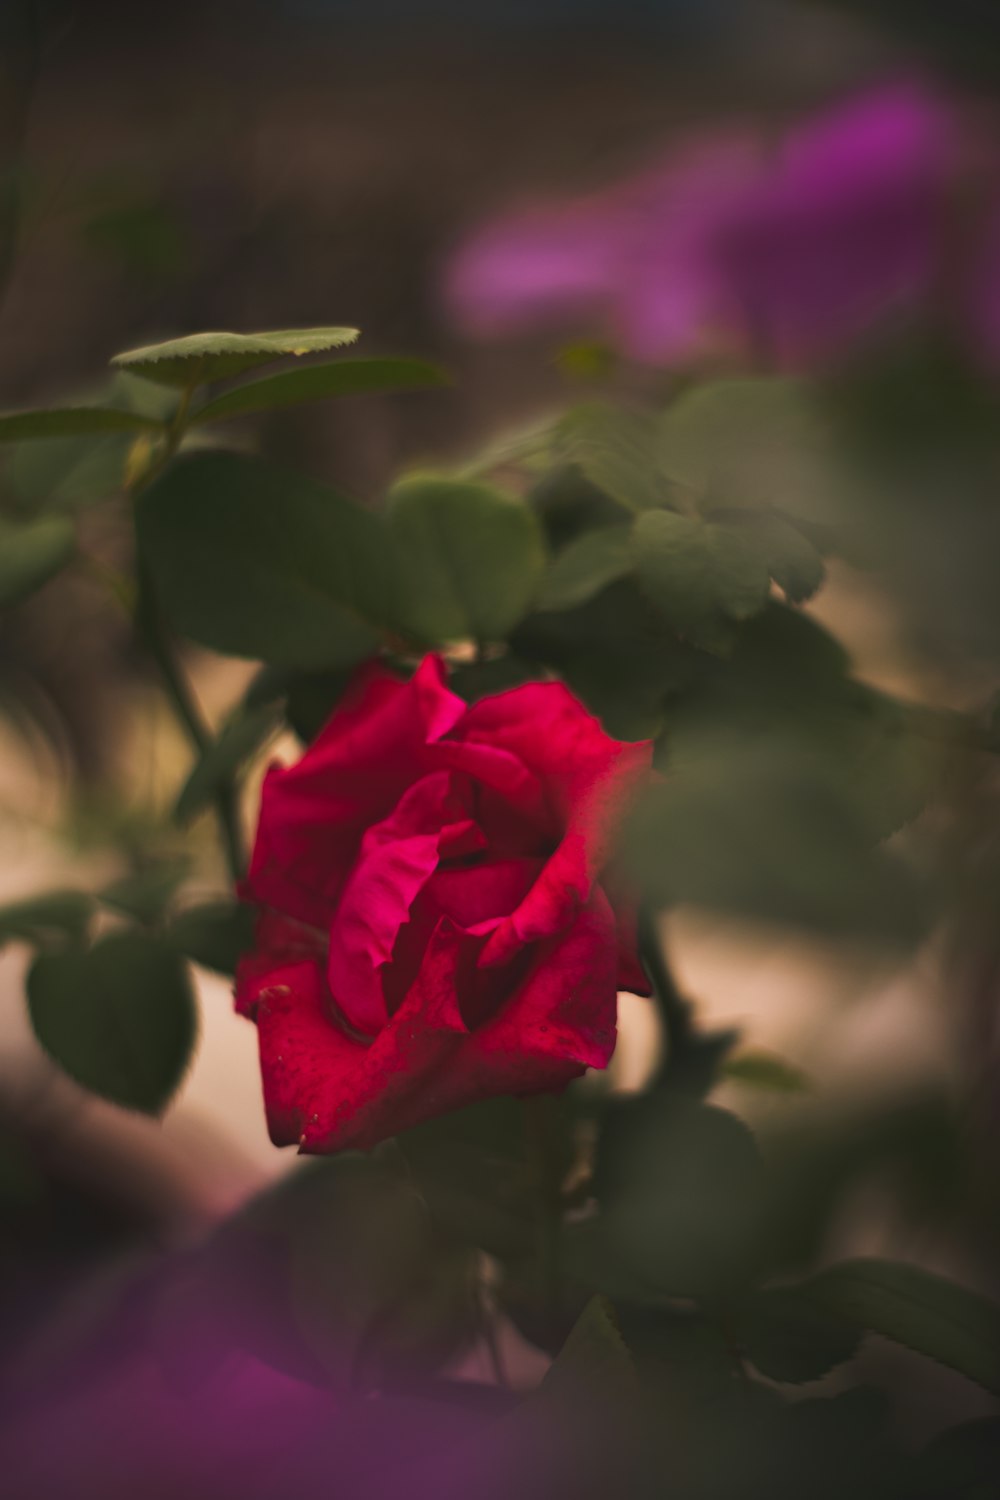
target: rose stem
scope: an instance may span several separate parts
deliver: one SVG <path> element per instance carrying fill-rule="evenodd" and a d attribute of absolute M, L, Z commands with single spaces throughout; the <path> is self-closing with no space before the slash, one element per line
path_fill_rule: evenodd
<path fill-rule="evenodd" d="M 550 1332 L 555 1337 L 559 1335 L 560 1309 L 560 1269 L 559 1262 L 560 1186 L 558 1162 L 553 1149 L 554 1142 L 551 1128 L 553 1098 L 546 1095 L 534 1095 L 523 1100 L 523 1113 L 527 1154 L 535 1193 L 540 1279 L 546 1317 Z"/>
<path fill-rule="evenodd" d="M 167 698 L 197 756 L 203 755 L 212 742 L 212 736 L 181 669 L 155 594 L 153 582 L 137 547 L 137 594 L 134 618 L 151 658 L 159 671 Z M 236 790 L 230 777 L 217 791 L 213 799 L 229 871 L 234 882 L 240 881 L 245 873 L 246 859 L 239 824 Z M 197 380 L 193 379 L 184 390 L 168 430 L 162 458 L 129 493 L 133 501 L 140 490 L 166 468 L 176 453 L 183 437 Z"/>
<path fill-rule="evenodd" d="M 660 939 L 655 915 L 644 907 L 639 914 L 639 944 L 641 957 L 653 990 L 666 1035 L 667 1054 L 660 1073 L 664 1073 L 688 1051 L 694 1039 L 690 1005 L 681 995 L 670 972 Z"/>

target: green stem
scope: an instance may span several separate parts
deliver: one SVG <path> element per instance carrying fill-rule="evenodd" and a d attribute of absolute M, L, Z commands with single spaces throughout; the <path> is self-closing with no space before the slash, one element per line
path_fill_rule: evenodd
<path fill-rule="evenodd" d="M 151 658 L 158 669 L 166 695 L 196 754 L 202 756 L 212 742 L 212 735 L 178 662 L 172 641 L 157 600 L 153 581 L 140 556 L 137 566 L 137 589 L 135 621 L 144 639 Z M 239 822 L 238 803 L 235 786 L 230 778 L 217 792 L 213 800 L 229 871 L 233 882 L 241 881 L 246 869 L 246 857 Z M 184 391 L 169 427 L 162 461 L 147 479 L 146 484 L 167 466 L 176 453 L 183 438 L 195 386 L 193 382 Z"/>
<path fill-rule="evenodd" d="M 666 961 L 654 914 L 646 908 L 639 915 L 639 945 L 642 958 L 666 1032 L 667 1054 L 661 1073 L 665 1073 L 689 1048 L 694 1037 L 691 1009 L 678 990 Z"/>
<path fill-rule="evenodd" d="M 190 687 L 176 659 L 172 644 L 156 600 L 152 581 L 140 562 L 139 568 L 138 597 L 135 618 L 151 658 L 158 669 L 167 699 L 197 755 L 203 755 L 212 742 L 212 735 L 204 720 Z M 246 859 L 240 827 L 235 789 L 231 782 L 219 789 L 213 800 L 230 874 L 235 883 L 245 874 Z"/>

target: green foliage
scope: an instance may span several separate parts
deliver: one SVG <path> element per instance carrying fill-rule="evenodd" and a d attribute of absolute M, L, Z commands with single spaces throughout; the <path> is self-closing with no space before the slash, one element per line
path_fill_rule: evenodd
<path fill-rule="evenodd" d="M 185 969 L 175 950 L 159 939 L 136 932 L 120 932 L 104 937 L 86 952 L 73 948 L 39 954 L 28 976 L 29 1013 L 37 1038 L 56 1063 L 82 1086 L 122 1106 L 154 1115 L 160 1113 L 176 1090 L 187 1067 L 195 1041 L 196 1023 L 194 1000 Z"/>
<path fill-rule="evenodd" d="M 166 614 L 175 629 L 216 650 L 307 670 L 351 665 L 373 652 L 378 639 L 374 623 L 385 611 L 386 575 L 385 539 L 377 518 L 315 481 L 233 454 L 209 451 L 182 458 L 139 497 L 136 517 L 139 546 L 153 577 Z"/>
<path fill-rule="evenodd" d="M 121 490 L 128 453 L 136 439 L 130 432 L 99 437 L 72 437 L 11 445 L 3 471 L 5 482 L 21 504 L 32 511 L 77 509 L 108 499 Z"/>
<path fill-rule="evenodd" d="M 174 897 L 190 873 L 190 861 L 182 858 L 154 863 L 109 884 L 100 891 L 99 898 L 103 904 L 145 925 L 154 925 L 163 917 Z"/>
<path fill-rule="evenodd" d="M 613 1389 L 620 1398 L 626 1390 L 638 1390 L 637 1374 L 623 1337 L 611 1302 L 603 1296 L 596 1296 L 589 1300 L 557 1357 L 543 1379 L 536 1398 L 546 1403 L 553 1401 L 565 1402 L 570 1410 L 580 1402 L 602 1397 Z"/>
<path fill-rule="evenodd" d="M 437 367 L 420 360 L 388 357 L 369 357 L 318 364 L 273 375 L 242 385 L 211 400 L 192 415 L 192 425 L 197 426 L 334 397 L 378 393 L 441 386 L 448 383 L 447 376 Z"/>
<path fill-rule="evenodd" d="M 567 545 L 553 561 L 548 570 L 536 601 L 539 608 L 545 610 L 559 610 L 572 608 L 587 601 L 609 584 L 632 572 L 631 527 L 616 525 L 585 532 Z"/>
<path fill-rule="evenodd" d="M 250 334 L 211 332 L 194 334 L 117 354 L 111 361 L 112 365 L 148 380 L 180 389 L 227 379 L 288 356 L 299 356 L 351 344 L 358 338 L 359 330 L 350 328 L 333 327 L 281 330 Z"/>
<path fill-rule="evenodd" d="M 660 434 L 656 420 L 650 413 L 601 403 L 594 403 L 576 407 L 556 424 L 553 433 L 553 458 L 556 464 L 570 464 L 598 490 L 629 511 L 640 511 L 671 503 L 671 494 L 661 463 Z"/>
<path fill-rule="evenodd" d="M 803 603 L 814 595 L 824 582 L 825 570 L 823 560 L 816 546 L 791 521 L 777 513 L 761 513 L 741 517 L 738 512 L 729 516 L 734 533 L 757 550 L 769 576 L 780 586 L 789 602 L 796 604 Z"/>
<path fill-rule="evenodd" d="M 50 893 L 0 907 L 0 943 L 23 941 L 40 948 L 52 943 L 81 943 L 85 938 L 94 909 L 94 899 L 84 892 L 68 890 Z"/>
<path fill-rule="evenodd" d="M 436 1227 L 412 1182 L 385 1157 L 348 1155 L 297 1169 L 221 1226 L 195 1268 L 200 1316 L 241 1329 L 257 1357 L 291 1373 L 357 1396 L 425 1379 L 466 1347 L 475 1330 L 477 1317 L 471 1259 L 463 1249 Z"/>
<path fill-rule="evenodd" d="M 204 967 L 226 975 L 233 974 L 240 957 L 252 947 L 255 915 L 251 906 L 231 900 L 216 900 L 184 908 L 173 917 L 165 934 L 167 940 L 183 955 Z"/>
<path fill-rule="evenodd" d="M 526 613 L 544 568 L 544 546 L 537 521 L 527 506 L 489 486 L 435 478 L 414 478 L 398 484 L 389 497 L 388 517 L 399 582 L 398 623 L 405 632 L 429 643 L 471 638 L 481 641 L 502 640 Z"/>
<path fill-rule="evenodd" d="M 768 573 L 758 549 L 736 530 L 660 510 L 647 512 L 637 520 L 632 537 L 633 561 L 641 587 L 653 605 L 682 638 L 710 650 L 725 650 L 732 640 L 732 626 L 762 610 L 768 594 Z"/>
<path fill-rule="evenodd" d="M 156 417 L 145 415 L 139 411 L 96 407 L 61 407 L 0 414 L 0 442 L 9 443 L 86 436 L 99 436 L 119 432 L 154 432 L 162 430 L 163 423 Z"/>
<path fill-rule="evenodd" d="M 737 508 L 768 512 L 775 508 L 804 520 L 821 521 L 837 518 L 836 489 L 838 469 L 824 418 L 816 397 L 804 381 L 786 377 L 726 378 L 689 388 L 669 407 L 660 427 L 661 463 L 676 485 L 706 513 Z"/>
<path fill-rule="evenodd" d="M 201 334 L 117 356 L 115 385 L 88 406 L 0 417 L 7 513 L 0 527 L 0 604 L 23 597 L 74 559 L 74 528 L 58 511 L 112 497 L 136 524 L 138 624 L 192 743 L 194 762 L 173 812 L 184 825 L 210 804 L 221 814 L 236 891 L 245 857 L 226 813 L 245 767 L 284 723 L 308 743 L 321 729 L 363 659 L 378 658 L 405 678 L 427 647 L 460 643 L 451 684 L 468 703 L 526 681 L 559 676 L 618 738 L 654 738 L 655 782 L 637 808 L 606 878 L 631 888 L 666 1046 L 645 1093 L 622 1098 L 591 1077 L 556 1100 L 495 1099 L 423 1124 L 366 1156 L 350 1153 L 297 1172 L 219 1227 L 155 1285 L 143 1331 L 171 1379 L 204 1375 L 175 1325 L 190 1323 L 221 1358 L 233 1347 L 345 1395 L 450 1398 L 448 1372 L 498 1312 L 555 1362 L 527 1401 L 506 1392 L 487 1452 L 531 1444 L 539 1493 L 628 1493 L 639 1456 L 690 1500 L 765 1495 L 943 1500 L 942 1461 L 927 1465 L 925 1495 L 890 1448 L 879 1393 L 856 1388 L 820 1401 L 776 1391 L 845 1370 L 867 1332 L 895 1340 L 1000 1394 L 1000 1310 L 969 1291 L 911 1266 L 853 1261 L 820 1271 L 846 1205 L 874 1182 L 900 1216 L 921 1224 L 968 1215 L 987 1244 L 995 1226 L 995 1198 L 965 1171 L 953 1112 L 930 1100 L 828 1117 L 804 1073 L 725 1030 L 707 1030 L 657 957 L 657 910 L 691 902 L 753 920 L 905 950 L 927 931 L 943 892 L 922 877 L 943 826 L 956 844 L 964 803 L 918 822 L 950 775 L 964 794 L 988 779 L 970 759 L 993 734 L 962 716 L 902 703 L 854 678 L 845 651 L 799 606 L 822 586 L 826 553 L 849 548 L 853 530 L 895 567 L 894 538 L 932 525 L 934 467 L 942 432 L 975 483 L 962 513 L 992 515 L 995 398 L 927 371 L 835 371 L 819 389 L 797 379 L 748 378 L 687 385 L 666 410 L 592 401 L 484 453 L 456 477 L 408 477 L 391 487 L 383 513 L 248 454 L 212 449 L 208 425 L 334 396 L 441 385 L 442 372 L 416 359 L 337 359 L 263 374 L 219 395 L 192 392 L 276 361 L 350 343 L 353 329 L 309 329 L 253 335 Z M 27 987 L 32 1025 L 52 1059 L 83 1086 L 132 1109 L 159 1113 L 180 1084 L 196 1031 L 189 961 L 229 976 L 254 945 L 255 910 L 227 895 L 200 901 L 187 884 L 195 869 L 155 832 L 129 827 L 127 873 L 97 893 L 57 892 L 0 909 L 0 939 L 37 948 Z M 173 655 L 173 635 L 264 665 L 213 737 Z M 727 1080 L 783 1098 L 754 1136 L 738 1118 L 707 1100 Z M 865 468 L 886 487 L 872 529 L 859 502 Z M 983 1468 L 978 1436 L 959 1467 L 970 1496 Z M 588 1472 L 580 1478 L 552 1436 L 562 1427 Z M 119 925 L 89 947 L 98 906 Z M 614 373 L 584 350 L 577 373 Z"/>
<path fill-rule="evenodd" d="M 747 1049 L 725 1058 L 721 1066 L 721 1073 L 724 1078 L 773 1094 L 794 1095 L 806 1091 L 809 1087 L 808 1077 L 803 1071 L 775 1054 L 755 1049 Z"/>
<path fill-rule="evenodd" d="M 314 1199 L 302 1231 L 290 1244 L 290 1302 L 304 1339 L 336 1384 L 363 1390 L 429 1365 L 434 1368 L 470 1338 L 474 1325 L 472 1269 L 468 1254 L 438 1237 L 421 1197 L 406 1179 L 368 1162 L 345 1160 L 326 1170 L 323 1195 Z"/>
<path fill-rule="evenodd" d="M 877 844 L 841 771 L 807 751 L 785 742 L 747 744 L 741 753 L 707 739 L 691 746 L 670 777 L 646 798 L 634 818 L 628 843 L 633 870 L 654 899 L 662 904 L 687 901 L 752 919 L 804 928 L 833 937 L 855 937 L 893 944 L 914 942 L 923 932 L 924 900 L 917 880 L 904 863 Z"/>
<path fill-rule="evenodd" d="M 1000 1394 L 1000 1305 L 956 1283 L 913 1265 L 872 1259 L 841 1263 L 813 1279 L 801 1289 L 817 1309 L 859 1329 L 878 1333 L 957 1371 L 996 1394 Z"/>
<path fill-rule="evenodd" d="M 665 1296 L 714 1300 L 731 1297 L 751 1270 L 746 1261 L 748 1229 L 757 1220 L 763 1189 L 763 1173 L 756 1145 L 745 1125 L 727 1111 L 661 1090 L 622 1104 L 604 1123 L 597 1160 L 595 1184 L 602 1211 L 601 1228 L 605 1249 L 620 1272 Z"/>
<path fill-rule="evenodd" d="M 504 1098 L 488 1101 L 413 1129 L 399 1138 L 399 1147 L 422 1196 L 436 1222 L 448 1233 L 468 1245 L 479 1247 L 505 1261 L 527 1257 L 535 1245 L 535 1184 L 524 1152 L 521 1122 L 515 1100 Z"/>
<path fill-rule="evenodd" d="M 319 732 L 339 702 L 352 675 L 351 669 L 324 673 L 300 675 L 290 683 L 286 700 L 285 713 L 288 724 L 304 744 L 308 744 Z"/>
<path fill-rule="evenodd" d="M 0 517 L 0 609 L 19 603 L 64 569 L 76 553 L 76 537 L 72 522 L 60 517 L 43 517 L 36 520 L 13 524 Z"/>
<path fill-rule="evenodd" d="M 678 640 L 660 614 L 642 597 L 631 580 L 620 580 L 570 611 L 535 611 L 510 636 L 511 645 L 520 658 L 558 672 L 614 737 L 639 740 L 658 734 L 663 727 L 668 698 L 696 679 L 701 669 L 694 650 Z"/>
<path fill-rule="evenodd" d="M 773 1380 L 796 1384 L 820 1379 L 855 1355 L 861 1339 L 861 1330 L 832 1312 L 827 1312 L 810 1298 L 807 1288 L 791 1286 L 756 1292 L 750 1297 L 741 1314 L 737 1334 L 742 1351 L 760 1373 Z"/>
<path fill-rule="evenodd" d="M 181 790 L 174 808 L 174 819 L 184 825 L 210 805 L 214 797 L 235 779 L 246 762 L 257 753 L 278 728 L 280 714 L 279 705 L 265 704 L 255 708 L 239 707 L 230 715 L 220 732 L 199 758 Z"/>

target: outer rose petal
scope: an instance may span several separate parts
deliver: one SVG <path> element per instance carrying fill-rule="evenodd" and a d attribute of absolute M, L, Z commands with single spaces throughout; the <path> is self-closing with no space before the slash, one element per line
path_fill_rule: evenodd
<path fill-rule="evenodd" d="M 350 1148 L 368 1149 L 389 1136 L 427 1119 L 492 1095 L 557 1090 L 592 1066 L 605 1066 L 614 1048 L 616 1007 L 614 921 L 605 898 L 599 895 L 570 930 L 545 949 L 496 1019 L 469 1033 L 456 1006 L 463 970 L 479 945 L 445 920 L 440 923 L 428 947 L 421 969 L 402 1006 L 371 1043 L 353 1037 L 330 1021 L 321 965 L 303 961 L 243 977 L 241 1007 L 256 1012 L 265 1103 L 271 1139 L 278 1145 L 298 1144 L 304 1153 L 323 1153 Z"/>
<path fill-rule="evenodd" d="M 598 887 L 589 903 L 580 911 L 570 929 L 538 947 L 529 975 L 492 1019 L 472 1033 L 462 1055 L 465 1066 L 493 1084 L 489 1092 L 527 1092 L 556 1087 L 581 1074 L 586 1067 L 605 1068 L 614 1050 L 616 1038 L 617 986 L 616 920 L 605 895 Z M 500 1077 L 506 1076 L 506 1087 L 500 1087 Z"/>
<path fill-rule="evenodd" d="M 245 892 L 248 899 L 277 909 L 317 927 L 326 927 L 354 862 L 364 830 L 390 812 L 408 785 L 424 771 L 427 745 L 446 733 L 465 711 L 465 704 L 444 686 L 443 666 L 438 657 L 428 656 L 409 683 L 377 664 L 362 669 L 345 699 L 298 763 L 288 768 L 271 768 L 264 782 L 258 831 Z"/>
<path fill-rule="evenodd" d="M 351 1037 L 330 1020 L 321 966 L 314 964 L 289 966 L 255 978 L 256 1008 L 264 1098 L 271 1138 L 278 1145 L 298 1144 L 303 1153 L 321 1153 L 353 1147 L 368 1148 L 402 1129 L 453 1107 L 456 1077 L 453 1065 L 466 1030 L 457 1006 L 457 972 L 465 940 L 452 926 L 443 924 L 430 942 L 418 980 L 396 1014 L 371 1043 Z"/>

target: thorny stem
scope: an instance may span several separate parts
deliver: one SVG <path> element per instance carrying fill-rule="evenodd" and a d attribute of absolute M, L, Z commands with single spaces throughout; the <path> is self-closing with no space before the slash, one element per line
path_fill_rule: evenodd
<path fill-rule="evenodd" d="M 681 995 L 667 965 L 654 914 L 644 907 L 639 916 L 639 942 L 642 959 L 654 991 L 655 998 L 666 1031 L 667 1055 L 664 1065 L 664 1071 L 683 1056 L 690 1046 L 694 1036 L 690 1006 Z"/>
<path fill-rule="evenodd" d="M 203 755 L 212 743 L 212 736 L 178 661 L 171 638 L 157 601 L 153 581 L 140 557 L 138 565 L 138 585 L 135 609 L 135 621 L 144 639 L 151 658 L 159 671 L 167 698 L 196 755 Z M 239 822 L 236 790 L 230 778 L 217 792 L 213 800 L 229 871 L 233 882 L 241 881 L 246 867 L 246 858 Z M 145 483 L 165 468 L 176 453 L 182 440 L 195 387 L 193 381 L 185 388 L 167 432 L 164 453 L 153 474 L 147 476 Z"/>

